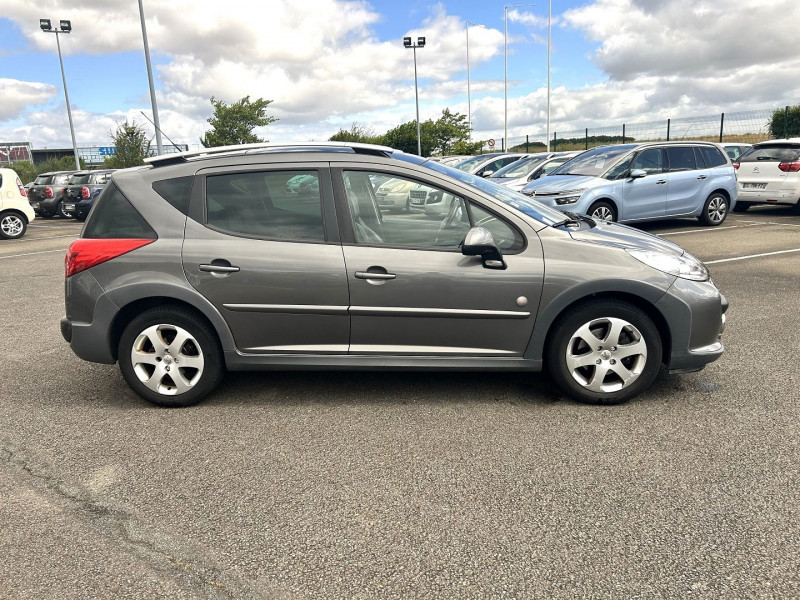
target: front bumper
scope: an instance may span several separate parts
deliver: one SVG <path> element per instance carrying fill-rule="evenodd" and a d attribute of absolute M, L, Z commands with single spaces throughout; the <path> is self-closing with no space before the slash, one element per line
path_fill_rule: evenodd
<path fill-rule="evenodd" d="M 656 307 L 664 317 L 670 332 L 670 352 L 664 359 L 670 372 L 689 372 L 699 370 L 717 359 L 725 352 L 721 337 L 726 325 L 725 314 L 728 308 L 728 302 L 711 281 L 699 282 L 678 278 L 663 297 L 656 303 Z"/>

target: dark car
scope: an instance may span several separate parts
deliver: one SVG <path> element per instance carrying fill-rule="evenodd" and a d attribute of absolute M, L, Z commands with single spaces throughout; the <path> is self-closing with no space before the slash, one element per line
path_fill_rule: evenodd
<path fill-rule="evenodd" d="M 29 191 L 29 204 L 38 217 L 49 218 L 59 215 L 65 218 L 71 218 L 72 215 L 64 211 L 64 191 L 69 182 L 69 177 L 77 171 L 60 171 L 45 173 L 38 175 Z"/>
<path fill-rule="evenodd" d="M 164 406 L 189 406 L 210 393 L 228 370 L 352 370 L 539 371 L 546 367 L 564 392 L 580 400 L 597 403 L 617 403 L 648 389 L 664 365 L 672 372 L 696 371 L 720 357 L 727 304 L 700 261 L 671 241 L 618 224 L 560 212 L 473 175 L 383 146 L 331 143 L 307 145 L 248 145 L 239 149 L 215 148 L 148 159 L 149 166 L 116 172 L 95 203 L 80 236 L 67 250 L 65 277 L 66 317 L 61 320 L 61 333 L 79 358 L 119 366 L 128 385 L 144 399 Z M 421 219 L 415 213 L 383 214 L 372 181 L 378 175 L 424 185 L 448 196 L 450 208 L 440 220 Z M 286 184 L 300 174 L 318 179 L 316 200 L 290 192 Z"/>
<path fill-rule="evenodd" d="M 88 215 L 94 201 L 105 186 L 114 170 L 81 171 L 74 173 L 70 178 L 69 183 L 64 194 L 63 211 L 70 214 L 79 221 L 84 221 Z"/>

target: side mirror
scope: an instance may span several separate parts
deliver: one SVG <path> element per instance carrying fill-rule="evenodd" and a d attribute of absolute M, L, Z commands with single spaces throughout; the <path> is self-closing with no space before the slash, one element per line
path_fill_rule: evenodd
<path fill-rule="evenodd" d="M 646 170 L 641 169 L 635 169 L 630 172 L 630 173 L 629 177 L 633 179 L 644 178 L 647 174 Z"/>
<path fill-rule="evenodd" d="M 494 172 L 495 171 L 489 170 L 485 170 L 481 175 L 482 177 L 487 178 L 491 176 Z"/>
<path fill-rule="evenodd" d="M 504 270 L 507 266 L 503 259 L 501 251 L 497 247 L 496 243 L 490 231 L 483 227 L 473 227 L 468 232 L 462 244 L 462 254 L 468 256 L 481 256 L 484 268 Z"/>

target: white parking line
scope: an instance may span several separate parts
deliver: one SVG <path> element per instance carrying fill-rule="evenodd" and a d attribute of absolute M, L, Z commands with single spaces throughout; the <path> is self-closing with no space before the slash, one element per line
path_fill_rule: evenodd
<path fill-rule="evenodd" d="M 785 250 L 778 251 L 744 256 L 738 257 L 714 260 L 715 261 L 703 261 L 706 265 L 723 263 L 727 262 L 738 261 L 749 259 L 782 254 L 800 252 L 800 248 L 795 249 Z"/>
<path fill-rule="evenodd" d="M 722 227 L 717 227 L 713 229 L 705 229 L 682 231 L 672 232 L 657 234 L 660 236 L 666 236 L 687 234 L 717 231 L 728 229 L 738 228 L 740 226 L 726 226 Z"/>
<path fill-rule="evenodd" d="M 61 238 L 69 237 L 73 238 L 77 238 L 79 234 L 71 234 L 67 235 L 46 236 L 37 238 L 25 238 L 17 241 L 28 242 L 33 241 L 37 241 Z"/>
<path fill-rule="evenodd" d="M 61 249 L 57 250 L 43 251 L 35 252 L 18 254 L 10 255 L 0 256 L 0 260 L 5 259 L 11 258 L 28 256 L 41 254 L 48 253 L 53 253 L 58 252 L 65 253 L 67 249 Z"/>

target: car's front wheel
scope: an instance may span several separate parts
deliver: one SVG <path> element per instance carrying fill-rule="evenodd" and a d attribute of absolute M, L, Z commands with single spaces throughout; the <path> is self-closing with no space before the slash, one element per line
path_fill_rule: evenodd
<path fill-rule="evenodd" d="M 17 213 L 9 212 L 0 215 L 0 238 L 5 239 L 16 239 L 21 237 L 25 234 L 27 227 L 27 221 Z"/>
<path fill-rule="evenodd" d="M 600 201 L 594 203 L 587 212 L 588 216 L 597 219 L 609 221 L 617 221 L 617 215 L 614 206 L 607 202 Z"/>
<path fill-rule="evenodd" d="M 709 226 L 717 226 L 723 223 L 727 216 L 728 212 L 728 198 L 723 194 L 715 192 L 708 197 L 704 205 L 702 212 L 698 218 L 702 224 Z"/>
<path fill-rule="evenodd" d="M 657 328 L 646 313 L 632 304 L 609 300 L 593 300 L 572 308 L 559 319 L 549 339 L 546 358 L 550 374 L 562 390 L 572 397 L 583 402 L 602 404 L 615 404 L 633 397 L 650 386 L 658 374 L 662 358 L 662 342 Z"/>
<path fill-rule="evenodd" d="M 216 335 L 208 325 L 191 312 L 181 307 L 152 308 L 135 317 L 124 330 L 118 348 L 118 356 L 121 373 L 130 387 L 143 398 L 153 403 L 167 407 L 183 407 L 192 405 L 200 401 L 218 385 L 224 375 L 223 358 Z"/>

